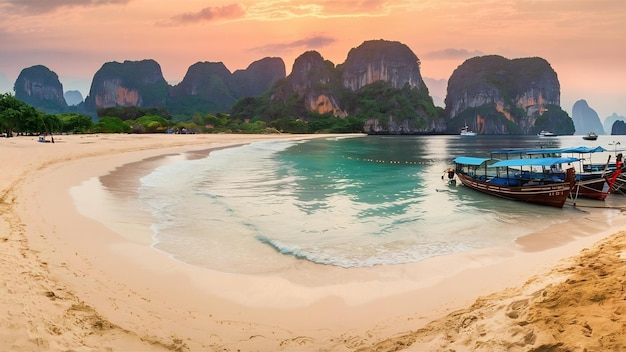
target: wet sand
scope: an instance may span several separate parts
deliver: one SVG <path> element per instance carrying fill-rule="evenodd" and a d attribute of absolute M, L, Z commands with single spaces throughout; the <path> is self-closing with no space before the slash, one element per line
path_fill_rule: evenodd
<path fill-rule="evenodd" d="M 245 276 L 204 270 L 175 261 L 150 247 L 149 218 L 138 213 L 136 223 L 128 224 L 124 231 L 105 226 L 109 210 L 98 202 L 75 204 L 68 190 L 96 176 L 121 201 L 131 201 L 138 178 L 172 157 L 200 158 L 215 149 L 271 138 L 310 138 L 319 136 L 261 135 L 78 135 L 55 137 L 56 143 L 36 143 L 36 137 L 19 137 L 0 140 L 5 168 L 0 187 L 0 273 L 4 279 L 0 289 L 0 307 L 7 313 L 0 316 L 0 349 L 22 351 L 72 350 L 153 351 L 307 351 L 398 350 L 423 351 L 440 350 L 529 351 L 552 345 L 554 350 L 618 350 L 626 348 L 619 336 L 626 336 L 624 297 L 626 248 L 623 215 L 617 210 L 608 214 L 581 210 L 581 220 L 523 238 L 510 246 L 436 258 L 414 264 L 344 269 L 290 259 L 290 269 L 280 275 Z M 80 215 L 83 211 L 100 214 L 99 221 Z M 562 308 L 563 313 L 548 315 Z M 600 289 L 605 295 L 592 294 Z"/>

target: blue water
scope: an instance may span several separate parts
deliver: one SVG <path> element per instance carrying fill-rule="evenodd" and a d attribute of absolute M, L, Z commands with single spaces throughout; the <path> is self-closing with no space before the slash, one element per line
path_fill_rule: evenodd
<path fill-rule="evenodd" d="M 304 141 L 266 141 L 212 152 L 207 158 L 193 160 L 180 160 L 160 167 L 141 179 L 139 206 L 153 215 L 154 247 L 180 261 L 214 270 L 239 273 L 267 273 L 294 265 L 294 258 L 314 263 L 348 268 L 415 262 L 436 256 L 513 243 L 516 238 L 580 216 L 580 211 L 570 207 L 558 209 L 500 199 L 469 190 L 460 185 L 450 185 L 441 177 L 457 155 L 487 156 L 490 150 L 501 148 L 533 148 L 548 144 L 552 146 L 603 145 L 597 142 L 583 141 L 580 136 L 561 137 L 547 140 L 532 136 L 528 137 L 390 136 L 364 136 L 347 138 L 320 138 Z M 597 161 L 602 162 L 604 157 L 598 156 Z"/>

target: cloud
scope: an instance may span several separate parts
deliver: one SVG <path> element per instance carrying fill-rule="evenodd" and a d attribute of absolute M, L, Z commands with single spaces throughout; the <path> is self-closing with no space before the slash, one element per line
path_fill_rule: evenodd
<path fill-rule="evenodd" d="M 0 0 L 0 9 L 12 12 L 14 11 L 25 14 L 35 15 L 52 12 L 64 7 L 89 7 L 113 4 L 113 5 L 122 4 L 127 4 L 133 0 Z"/>
<path fill-rule="evenodd" d="M 303 39 L 290 42 L 282 43 L 278 43 L 270 44 L 250 49 L 250 51 L 254 52 L 269 53 L 279 53 L 299 48 L 310 49 L 315 49 L 324 47 L 333 43 L 336 39 L 325 36 L 319 35 Z"/>
<path fill-rule="evenodd" d="M 319 0 L 315 1 L 305 0 L 263 0 L 261 1 L 251 1 L 246 5 L 235 3 L 223 6 L 206 7 L 196 12 L 190 12 L 177 15 L 159 24 L 172 26 L 203 22 L 212 22 L 220 20 L 241 20 L 274 21 L 306 17 L 325 18 L 374 17 L 387 16 L 395 9 L 414 8 L 415 4 L 409 0 L 398 0 L 394 1 L 384 0 L 363 0 L 359 1 L 349 0 L 338 1 L 334 0 Z"/>
<path fill-rule="evenodd" d="M 231 4 L 219 7 L 207 7 L 195 12 L 185 13 L 171 17 L 168 21 L 164 22 L 163 24 L 172 26 L 192 23 L 216 21 L 226 19 L 230 20 L 243 17 L 246 13 L 245 9 L 240 4 Z"/>
<path fill-rule="evenodd" d="M 247 18 L 258 20 L 284 20 L 303 17 L 333 18 L 342 17 L 376 17 L 388 15 L 394 8 L 412 6 L 410 1 L 366 0 L 359 1 L 349 0 L 340 1 L 334 0 L 319 0 L 315 1 L 299 0 L 266 0 L 254 2 L 247 10 Z"/>
<path fill-rule="evenodd" d="M 464 59 L 472 57 L 481 56 L 485 55 L 484 53 L 478 50 L 469 51 L 465 49 L 446 48 L 442 50 L 430 52 L 423 55 L 424 58 L 433 59 L 451 60 Z"/>

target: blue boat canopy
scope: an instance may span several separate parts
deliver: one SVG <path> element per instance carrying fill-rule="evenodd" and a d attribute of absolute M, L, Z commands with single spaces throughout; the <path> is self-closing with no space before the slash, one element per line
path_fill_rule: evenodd
<path fill-rule="evenodd" d="M 551 166 L 557 164 L 561 164 L 575 162 L 580 160 L 579 158 L 569 157 L 553 157 L 551 158 L 526 158 L 512 159 L 499 161 L 489 166 L 490 167 L 505 167 L 528 166 Z"/>
<path fill-rule="evenodd" d="M 453 160 L 456 164 L 471 165 L 479 165 L 486 161 L 490 160 L 490 158 L 484 158 L 472 157 L 460 156 L 462 157 L 458 157 Z"/>
<path fill-rule="evenodd" d="M 536 154 L 559 153 L 587 153 L 606 152 L 607 150 L 601 146 L 593 148 L 585 146 L 576 146 L 578 147 L 558 148 L 552 148 L 530 149 L 504 149 L 494 150 L 490 153 L 495 154 Z"/>
<path fill-rule="evenodd" d="M 608 151 L 604 148 L 600 146 L 593 148 L 588 147 L 584 146 L 577 146 L 579 147 L 567 148 L 563 148 L 562 154 L 563 153 L 588 153 L 603 152 Z"/>

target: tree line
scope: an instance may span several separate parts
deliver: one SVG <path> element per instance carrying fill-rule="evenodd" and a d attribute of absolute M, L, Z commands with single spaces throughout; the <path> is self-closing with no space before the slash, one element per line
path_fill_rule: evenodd
<path fill-rule="evenodd" d="M 6 137 L 21 135 L 100 133 L 281 133 L 328 133 L 361 132 L 363 124 L 362 120 L 353 118 L 341 119 L 328 114 L 307 113 L 305 118 L 287 116 L 268 121 L 235 116 L 224 113 L 209 114 L 195 113 L 190 117 L 172 116 L 167 110 L 160 108 L 144 108 L 135 106 L 102 108 L 97 111 L 98 118 L 94 119 L 90 116 L 75 112 L 51 114 L 45 113 L 26 103 L 17 99 L 10 93 L 0 94 L 0 134 Z"/>

